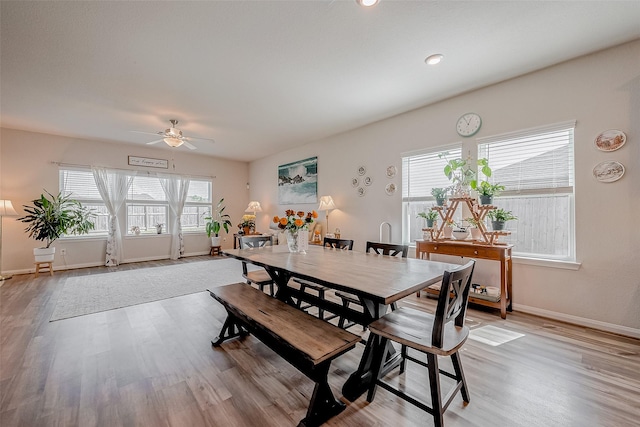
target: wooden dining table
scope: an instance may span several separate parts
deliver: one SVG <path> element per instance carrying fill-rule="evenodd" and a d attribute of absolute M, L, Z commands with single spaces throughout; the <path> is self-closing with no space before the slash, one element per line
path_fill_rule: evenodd
<path fill-rule="evenodd" d="M 441 280 L 445 271 L 459 267 L 454 264 L 416 259 L 392 257 L 354 251 L 348 251 L 314 246 L 310 246 L 305 253 L 291 253 L 286 245 L 276 245 L 262 248 L 223 250 L 223 255 L 262 267 L 267 271 L 276 284 L 277 290 L 275 297 L 291 305 L 299 306 L 299 299 L 365 326 L 384 315 L 391 304 L 424 288 Z M 373 340 L 369 339 L 365 347 L 359 366 L 344 384 L 342 390 L 343 396 L 352 402 L 367 390 L 372 378 L 372 356 Z M 365 309 L 363 313 L 340 304 L 302 291 L 289 283 L 291 278 L 298 278 L 314 282 L 332 289 L 350 293 L 358 297 Z M 388 372 L 400 362 L 400 355 L 393 347 L 388 346 L 384 372 Z"/>

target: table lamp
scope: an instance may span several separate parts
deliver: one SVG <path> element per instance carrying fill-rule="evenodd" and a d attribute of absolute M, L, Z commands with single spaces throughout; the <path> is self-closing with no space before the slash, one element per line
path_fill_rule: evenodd
<path fill-rule="evenodd" d="M 3 276 L 2 273 L 2 221 L 5 216 L 18 216 L 18 214 L 13 207 L 11 201 L 7 200 L 0 200 L 0 282 L 11 278 L 13 276 L 9 275 Z"/>
<path fill-rule="evenodd" d="M 320 199 L 320 203 L 318 209 L 318 211 L 326 211 L 327 231 L 326 229 L 325 236 L 329 231 L 329 216 L 330 210 L 335 209 L 336 209 L 336 207 L 333 200 L 331 196 L 322 196 Z"/>

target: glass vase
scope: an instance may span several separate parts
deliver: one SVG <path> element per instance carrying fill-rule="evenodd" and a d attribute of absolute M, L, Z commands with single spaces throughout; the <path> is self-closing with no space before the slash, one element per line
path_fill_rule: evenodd
<path fill-rule="evenodd" d="M 285 234 L 286 234 L 287 243 L 289 251 L 293 253 L 297 253 L 299 250 L 298 230 L 286 230 Z"/>

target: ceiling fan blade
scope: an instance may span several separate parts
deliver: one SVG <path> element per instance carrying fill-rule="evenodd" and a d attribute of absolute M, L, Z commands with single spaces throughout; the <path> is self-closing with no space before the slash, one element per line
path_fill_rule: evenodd
<path fill-rule="evenodd" d="M 129 132 L 145 134 L 150 135 L 164 135 L 164 132 L 158 132 L 154 133 L 150 132 L 138 131 L 133 130 Z"/>
<path fill-rule="evenodd" d="M 188 136 L 189 140 L 199 140 L 206 141 L 215 142 L 215 140 L 210 138 L 204 138 L 200 137 Z"/>
<path fill-rule="evenodd" d="M 198 149 L 197 148 L 197 147 L 191 144 L 185 140 L 183 138 L 183 145 L 192 150 Z"/>
<path fill-rule="evenodd" d="M 157 140 L 145 143 L 148 145 L 156 144 L 157 143 L 163 141 L 163 139 L 158 139 L 160 140 Z"/>

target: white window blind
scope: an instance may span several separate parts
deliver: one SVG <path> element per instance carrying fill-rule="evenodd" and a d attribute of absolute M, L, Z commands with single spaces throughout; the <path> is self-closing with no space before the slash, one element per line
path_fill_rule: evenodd
<path fill-rule="evenodd" d="M 90 231 L 87 235 L 82 235 L 74 236 L 74 238 L 91 237 L 98 235 L 106 235 L 108 228 L 108 211 L 102 200 L 98 190 L 91 170 L 84 169 L 68 168 L 66 167 L 59 169 L 59 189 L 63 196 L 70 196 L 72 199 L 77 200 L 84 206 L 92 210 L 94 216 L 91 220 L 94 224 L 94 229 Z"/>
<path fill-rule="evenodd" d="M 505 191 L 498 197 L 494 198 L 493 204 L 500 208 L 511 211 L 519 220 L 507 222 L 507 230 L 512 232 L 505 240 L 514 245 L 514 253 L 523 256 L 559 260 L 575 261 L 574 180 L 574 134 L 575 120 L 557 124 L 479 139 L 478 158 L 486 157 L 493 172 L 489 182 L 504 185 Z"/>
<path fill-rule="evenodd" d="M 402 192 L 403 214 L 403 243 L 407 244 L 423 237 L 422 229 L 426 225 L 423 219 L 417 217 L 418 213 L 428 211 L 435 203 L 435 199 L 431 194 L 432 188 L 448 188 L 451 184 L 444 172 L 444 168 L 448 162 L 444 159 L 437 156 L 441 153 L 448 152 L 448 159 L 460 158 L 462 151 L 461 143 L 451 146 L 433 148 L 404 154 L 402 160 Z"/>

